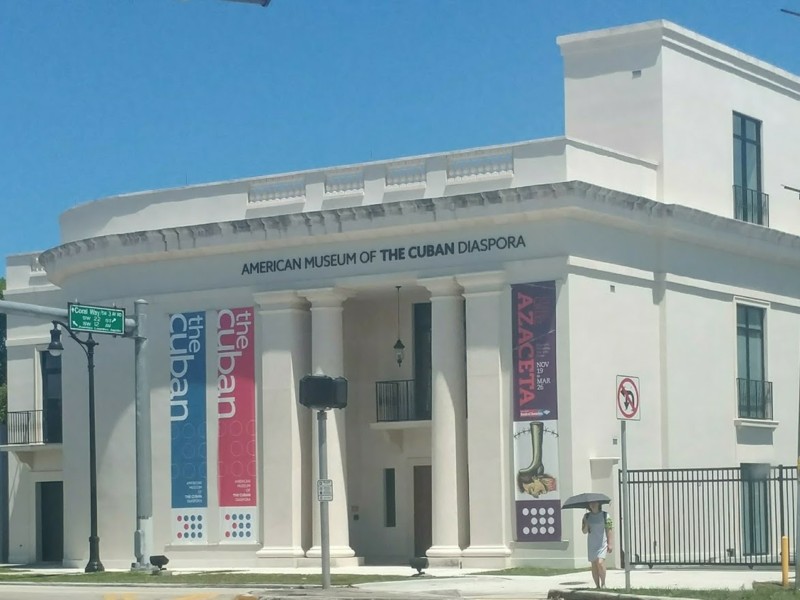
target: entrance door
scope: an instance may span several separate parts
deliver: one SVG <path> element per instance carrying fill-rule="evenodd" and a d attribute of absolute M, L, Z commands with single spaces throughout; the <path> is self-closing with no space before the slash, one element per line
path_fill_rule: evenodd
<path fill-rule="evenodd" d="M 769 523 L 769 496 L 768 481 L 770 465 L 764 464 L 742 463 L 741 467 L 742 479 L 742 515 L 743 537 L 743 554 L 747 556 L 768 554 L 770 546 Z"/>
<path fill-rule="evenodd" d="M 63 558 L 63 484 L 60 480 L 52 482 L 41 482 L 37 484 L 38 492 L 38 527 L 39 557 L 42 562 L 61 562 Z"/>
<path fill-rule="evenodd" d="M 413 472 L 414 512 L 414 556 L 420 557 L 425 555 L 432 544 L 432 498 L 431 465 L 414 466 Z"/>

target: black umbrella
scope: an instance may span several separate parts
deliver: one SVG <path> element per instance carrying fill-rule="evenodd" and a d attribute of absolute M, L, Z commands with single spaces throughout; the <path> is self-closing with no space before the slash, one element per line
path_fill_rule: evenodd
<path fill-rule="evenodd" d="M 600 493 L 581 493 L 568 498 L 562 505 L 562 509 L 577 508 L 584 508 L 588 510 L 590 502 L 597 502 L 601 504 L 610 503 L 610 498 L 604 494 Z"/>

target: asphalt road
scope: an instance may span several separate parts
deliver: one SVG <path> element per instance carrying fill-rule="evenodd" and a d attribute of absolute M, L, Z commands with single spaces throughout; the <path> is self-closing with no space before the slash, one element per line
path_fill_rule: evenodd
<path fill-rule="evenodd" d="M 78 586 L 74 585 L 64 586 L 19 585 L 3 584 L 0 588 L 0 598 L 27 600 L 181 600 L 231 600 L 239 594 L 245 593 L 249 590 L 242 588 L 231 589 L 215 588 L 185 588 L 133 587 L 129 588 L 118 586 Z"/>

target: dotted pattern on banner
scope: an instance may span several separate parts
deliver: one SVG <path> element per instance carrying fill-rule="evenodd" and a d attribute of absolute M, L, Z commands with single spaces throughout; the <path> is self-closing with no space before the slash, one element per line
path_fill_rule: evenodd
<path fill-rule="evenodd" d="M 227 420 L 219 422 L 220 445 L 224 447 L 229 459 L 218 461 L 218 476 L 224 483 L 225 489 L 221 501 L 225 503 L 230 503 L 237 500 L 246 506 L 256 503 L 256 428 L 255 419 L 250 419 L 244 428 L 241 422 Z"/>
<path fill-rule="evenodd" d="M 224 535 L 226 539 L 254 539 L 253 524 L 253 519 L 251 513 L 231 512 L 224 513 L 225 529 Z"/>
<path fill-rule="evenodd" d="M 176 540 L 184 542 L 201 541 L 205 541 L 206 537 L 206 522 L 204 516 L 187 512 L 173 511 L 173 529 Z"/>
<path fill-rule="evenodd" d="M 533 501 L 517 503 L 517 532 L 519 541 L 559 541 L 561 537 L 561 524 L 560 501 Z"/>
<path fill-rule="evenodd" d="M 531 534 L 536 535 L 540 533 L 544 534 L 546 533 L 551 535 L 555 533 L 555 524 L 554 509 L 551 507 L 547 509 L 542 508 L 523 508 L 521 512 L 526 519 L 529 518 L 530 524 L 524 525 L 522 529 L 523 533 L 527 535 Z"/>

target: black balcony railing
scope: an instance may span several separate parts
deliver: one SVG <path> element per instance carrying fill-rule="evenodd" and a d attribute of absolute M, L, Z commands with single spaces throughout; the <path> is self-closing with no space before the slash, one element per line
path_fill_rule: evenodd
<path fill-rule="evenodd" d="M 734 185 L 734 199 L 735 219 L 765 226 L 769 226 L 769 198 L 768 194 L 755 190 L 736 185 Z"/>
<path fill-rule="evenodd" d="M 772 404 L 772 382 L 767 381 L 753 380 L 738 378 L 737 383 L 738 405 L 738 414 L 740 418 L 763 419 L 771 420 L 773 415 Z"/>
<path fill-rule="evenodd" d="M 389 422 L 423 420 L 431 420 L 430 402 L 425 402 L 423 398 L 418 398 L 415 392 L 415 380 L 376 381 L 376 409 L 378 422 Z"/>
<path fill-rule="evenodd" d="M 7 417 L 8 444 L 20 444 L 18 445 L 44 443 L 43 418 L 43 410 L 30 410 L 28 411 L 22 411 L 8 412 Z"/>

